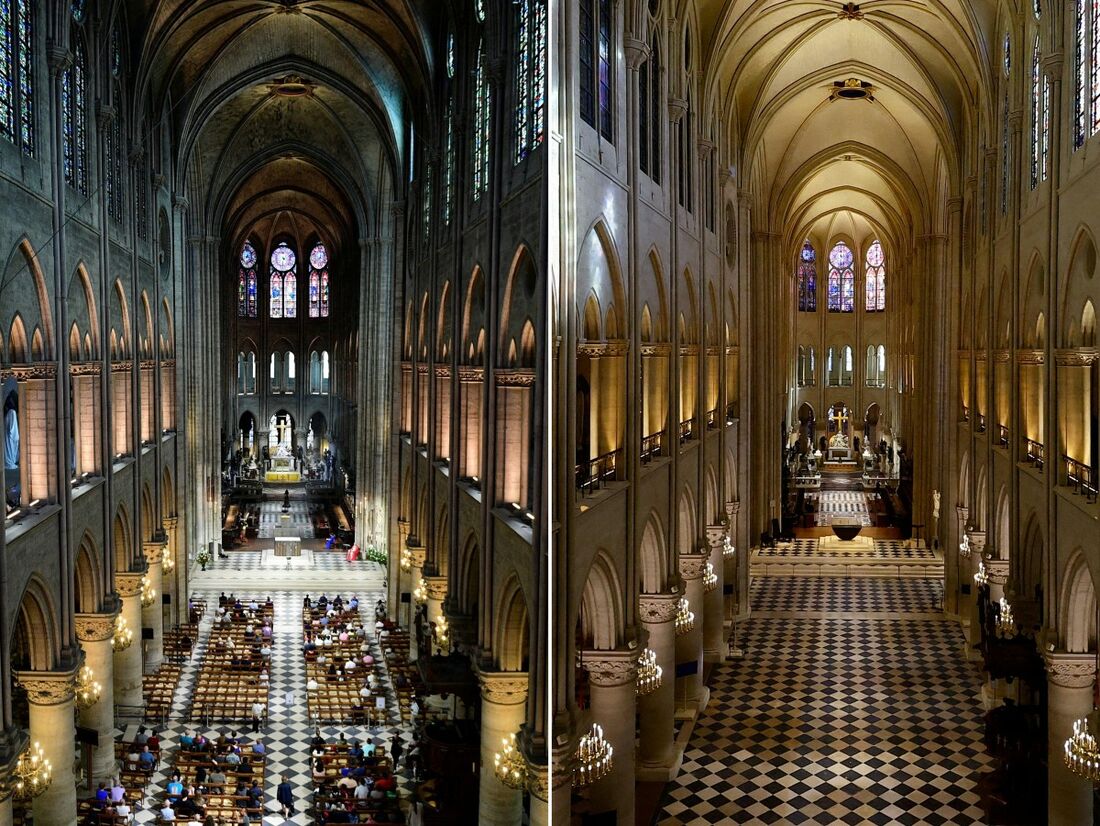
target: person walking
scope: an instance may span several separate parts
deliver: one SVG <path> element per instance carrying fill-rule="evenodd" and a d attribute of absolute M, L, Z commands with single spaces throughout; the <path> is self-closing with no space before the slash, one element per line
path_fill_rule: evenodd
<path fill-rule="evenodd" d="M 293 790 L 287 775 L 283 775 L 280 783 L 277 788 L 277 800 L 281 807 L 284 819 L 290 818 L 294 813 L 294 807 Z"/>
<path fill-rule="evenodd" d="M 264 705 L 258 700 L 253 703 L 251 708 L 252 716 L 252 732 L 258 732 L 264 711 Z"/>
<path fill-rule="evenodd" d="M 391 754 L 394 774 L 398 771 L 400 759 L 403 752 L 403 742 L 398 734 L 391 747 Z"/>

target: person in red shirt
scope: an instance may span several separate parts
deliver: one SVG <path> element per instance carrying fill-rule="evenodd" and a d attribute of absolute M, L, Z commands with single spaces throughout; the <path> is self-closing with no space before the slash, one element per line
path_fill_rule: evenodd
<path fill-rule="evenodd" d="M 386 773 L 375 782 L 374 788 L 384 791 L 392 791 L 396 789 L 396 784 L 392 774 Z"/>

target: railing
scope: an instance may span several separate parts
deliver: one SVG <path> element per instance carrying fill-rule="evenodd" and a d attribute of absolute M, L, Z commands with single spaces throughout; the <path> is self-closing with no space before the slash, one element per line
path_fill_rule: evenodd
<path fill-rule="evenodd" d="M 679 429 L 679 436 L 681 444 L 693 438 L 694 438 L 694 419 L 690 418 L 681 422 Z"/>
<path fill-rule="evenodd" d="M 1064 454 L 1063 458 L 1066 475 L 1066 484 L 1072 487 L 1075 494 L 1084 494 L 1089 502 L 1096 501 L 1098 493 L 1096 475 L 1092 468 Z"/>
<path fill-rule="evenodd" d="M 644 465 L 653 459 L 652 458 L 662 455 L 663 441 L 664 431 L 659 431 L 644 438 L 642 442 L 641 453 L 641 459 Z"/>
<path fill-rule="evenodd" d="M 977 426 L 976 431 L 981 433 L 986 431 L 986 419 L 985 415 L 979 413 L 977 419 Z"/>
<path fill-rule="evenodd" d="M 621 448 L 576 465 L 576 486 L 583 494 L 592 493 L 604 483 L 615 479 L 617 465 L 622 453 Z"/>
<path fill-rule="evenodd" d="M 998 444 L 1005 447 L 1009 446 L 1009 428 L 1001 423 L 998 427 Z"/>
<path fill-rule="evenodd" d="M 718 411 L 716 407 L 706 413 L 707 428 L 710 430 L 718 428 Z"/>
<path fill-rule="evenodd" d="M 1044 445 L 1031 439 L 1024 439 L 1024 449 L 1025 455 L 1028 461 L 1040 469 L 1044 468 L 1045 454 Z"/>

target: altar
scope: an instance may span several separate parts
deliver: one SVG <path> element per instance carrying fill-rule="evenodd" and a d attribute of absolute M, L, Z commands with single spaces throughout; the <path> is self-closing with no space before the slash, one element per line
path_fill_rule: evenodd
<path fill-rule="evenodd" d="M 851 450 L 847 436 L 841 432 L 837 432 L 828 441 L 826 453 L 826 461 L 831 462 L 851 462 Z"/>
<path fill-rule="evenodd" d="M 274 557 L 296 557 L 301 556 L 302 551 L 300 534 L 297 528 L 293 526 L 289 515 L 284 513 L 280 516 L 279 523 L 274 530 Z"/>
<path fill-rule="evenodd" d="M 297 465 L 297 461 L 285 444 L 278 444 L 270 455 L 268 469 L 265 474 L 265 480 L 269 482 L 281 483 L 290 482 L 298 482 L 302 479 Z"/>

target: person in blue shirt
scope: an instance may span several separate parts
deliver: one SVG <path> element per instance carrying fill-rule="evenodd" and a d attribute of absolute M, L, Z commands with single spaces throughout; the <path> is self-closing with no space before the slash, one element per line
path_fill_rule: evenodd
<path fill-rule="evenodd" d="M 266 753 L 266 748 L 261 740 L 256 739 L 252 746 L 252 750 L 254 754 L 261 754 L 261 755 Z"/>
<path fill-rule="evenodd" d="M 110 792 L 101 781 L 96 792 L 96 802 L 101 806 L 109 800 L 110 796 Z"/>
<path fill-rule="evenodd" d="M 184 787 L 178 775 L 175 775 L 171 781 L 167 785 L 166 789 L 169 800 L 174 802 L 180 798 L 184 791 Z"/>
<path fill-rule="evenodd" d="M 149 750 L 148 746 L 143 746 L 143 750 L 139 755 L 139 765 L 143 768 L 150 769 L 154 766 L 156 758 L 154 754 Z"/>

